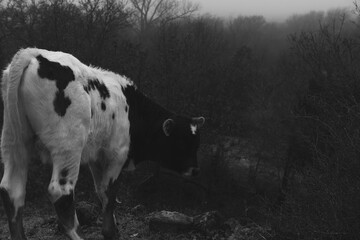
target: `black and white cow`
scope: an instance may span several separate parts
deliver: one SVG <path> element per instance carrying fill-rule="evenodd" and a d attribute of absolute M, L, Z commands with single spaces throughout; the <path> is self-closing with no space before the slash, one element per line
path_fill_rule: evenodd
<path fill-rule="evenodd" d="M 172 114 L 143 95 L 131 81 L 120 75 L 97 68 L 86 66 L 70 54 L 33 48 L 19 50 L 3 73 L 2 82 L 2 90 L 4 105 L 4 122 L 1 141 L 2 160 L 4 165 L 4 173 L 0 186 L 0 192 L 8 218 L 12 240 L 26 239 L 22 222 L 22 212 L 24 204 L 28 165 L 33 151 L 39 151 L 43 162 L 50 162 L 53 167 L 51 180 L 48 189 L 60 222 L 68 237 L 73 240 L 81 239 L 77 232 L 78 222 L 74 206 L 74 191 L 81 163 L 88 163 L 92 173 L 96 190 L 103 207 L 103 223 L 102 232 L 105 239 L 115 239 L 116 227 L 113 214 L 118 178 L 121 170 L 146 160 L 156 161 L 162 166 L 188 176 L 192 176 L 198 173 L 196 155 L 199 144 L 199 128 L 204 124 L 204 118 L 188 118 Z"/>

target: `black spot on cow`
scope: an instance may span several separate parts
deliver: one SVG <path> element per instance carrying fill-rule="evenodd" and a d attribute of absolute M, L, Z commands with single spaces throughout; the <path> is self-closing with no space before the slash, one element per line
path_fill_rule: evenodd
<path fill-rule="evenodd" d="M 112 114 L 112 119 L 115 119 L 115 113 Z"/>
<path fill-rule="evenodd" d="M 57 200 L 54 204 L 55 208 L 60 209 L 58 210 L 63 210 L 68 209 L 73 202 L 74 196 L 73 191 L 70 191 L 70 194 L 66 195 L 64 195 Z"/>
<path fill-rule="evenodd" d="M 101 102 L 101 108 L 104 112 L 106 109 L 106 104 L 103 102 Z"/>
<path fill-rule="evenodd" d="M 68 175 L 68 171 L 70 171 L 66 168 L 65 168 L 61 170 L 60 175 L 62 178 L 66 178 Z"/>
<path fill-rule="evenodd" d="M 99 93 L 100 97 L 104 100 L 110 97 L 110 93 L 108 89 L 104 83 L 99 81 L 98 79 L 89 79 L 88 82 L 87 86 L 84 86 L 84 90 L 88 93 L 92 90 L 97 90 Z"/>
<path fill-rule="evenodd" d="M 68 181 L 64 178 L 60 178 L 62 179 L 59 179 L 59 184 L 61 185 L 65 185 L 67 182 Z"/>
<path fill-rule="evenodd" d="M 71 229 L 75 227 L 74 220 L 75 211 L 74 202 L 74 194 L 72 190 L 69 195 L 64 195 L 59 198 L 54 204 L 55 209 L 59 218 L 60 223 L 64 229 Z"/>
<path fill-rule="evenodd" d="M 60 116 L 64 116 L 66 113 L 67 108 L 70 106 L 71 102 L 70 98 L 66 97 L 64 91 L 57 91 L 55 95 L 54 104 L 55 113 L 56 111 Z"/>
<path fill-rule="evenodd" d="M 125 106 L 125 112 L 128 112 L 128 106 Z"/>
<path fill-rule="evenodd" d="M 39 63 L 38 74 L 41 78 L 44 78 L 55 82 L 58 90 L 55 95 L 54 102 L 53 100 L 54 108 L 55 112 L 60 116 L 64 116 L 69 105 L 70 107 L 71 101 L 67 96 L 66 98 L 64 91 L 70 82 L 75 80 L 74 74 L 70 67 L 61 65 L 60 63 L 50 61 L 41 55 L 39 55 L 36 57 Z"/>
<path fill-rule="evenodd" d="M 83 87 L 87 94 L 88 93 L 89 95 L 89 90 L 88 86 L 85 86 Z"/>

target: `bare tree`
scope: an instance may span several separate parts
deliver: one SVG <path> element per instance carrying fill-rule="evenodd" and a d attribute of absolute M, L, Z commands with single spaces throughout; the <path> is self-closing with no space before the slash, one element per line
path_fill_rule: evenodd
<path fill-rule="evenodd" d="M 178 19 L 190 16 L 199 9 L 199 5 L 191 2 L 187 0 L 130 0 L 129 3 L 133 11 L 133 16 L 139 32 L 144 32 L 149 27 L 160 23 L 164 23 Z"/>
<path fill-rule="evenodd" d="M 100 53 L 103 49 L 107 42 L 111 39 L 115 39 L 118 32 L 129 26 L 128 16 L 129 16 L 127 11 L 125 8 L 125 0 L 80 0 L 79 2 L 80 8 L 84 16 L 83 21 L 84 30 L 83 41 L 91 50 L 89 51 L 90 59 L 91 61 L 97 63 L 97 58 L 101 55 L 93 53 Z"/>
<path fill-rule="evenodd" d="M 4 13 L 4 9 L 3 0 L 0 0 L 0 14 L 1 12 L 0 17 L 0 44 L 3 38 L 5 38 L 6 35 L 5 30 L 4 21 L 5 23 Z"/>

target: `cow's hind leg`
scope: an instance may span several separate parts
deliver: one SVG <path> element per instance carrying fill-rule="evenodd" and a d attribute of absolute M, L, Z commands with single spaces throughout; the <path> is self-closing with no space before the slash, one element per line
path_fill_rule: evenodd
<path fill-rule="evenodd" d="M 52 154 L 53 168 L 52 176 L 51 181 L 49 185 L 48 191 L 49 191 L 51 200 L 53 204 L 58 217 L 59 222 L 60 226 L 65 232 L 68 237 L 73 240 L 78 240 L 83 239 L 79 236 L 78 229 L 79 225 L 74 205 L 74 201 L 75 187 L 78 177 L 79 170 L 80 166 L 81 152 L 80 150 L 74 151 L 63 152 L 60 154 Z"/>
<path fill-rule="evenodd" d="M 99 153 L 98 159 L 94 162 L 90 162 L 89 164 L 94 180 L 96 191 L 99 197 L 102 204 L 103 217 L 102 228 L 102 232 L 104 239 L 109 240 L 116 239 L 116 235 L 118 234 L 114 212 L 115 205 L 116 199 L 116 195 L 119 184 L 119 175 L 123 166 L 124 162 L 121 157 L 116 158 L 108 156 L 110 155 L 101 150 Z M 121 155 L 123 156 L 127 155 L 127 151 L 124 151 Z"/>
<path fill-rule="evenodd" d="M 24 145 L 20 144 L 19 146 L 10 148 L 4 147 L 2 149 L 2 155 L 4 166 L 4 174 L 2 180 L 0 184 L 0 193 L 4 206 L 8 219 L 9 227 L 12 240 L 21 240 L 26 239 L 23 226 L 22 213 L 24 205 L 25 197 L 27 174 L 29 157 L 28 156 L 27 151 Z"/>

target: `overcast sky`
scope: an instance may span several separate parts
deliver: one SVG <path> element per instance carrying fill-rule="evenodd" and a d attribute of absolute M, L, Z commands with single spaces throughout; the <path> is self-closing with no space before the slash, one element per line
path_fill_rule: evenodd
<path fill-rule="evenodd" d="M 201 7 L 201 13 L 209 13 L 218 15 L 223 17 L 228 16 L 235 17 L 239 15 L 263 15 L 268 21 L 281 21 L 294 14 L 299 13 L 299 14 L 309 12 L 312 10 L 321 11 L 325 11 L 339 7 L 344 8 L 344 7 L 353 8 L 353 4 L 354 0 L 193 0 L 193 2 L 198 2 Z"/>

